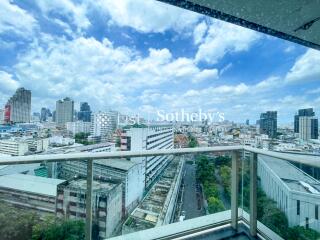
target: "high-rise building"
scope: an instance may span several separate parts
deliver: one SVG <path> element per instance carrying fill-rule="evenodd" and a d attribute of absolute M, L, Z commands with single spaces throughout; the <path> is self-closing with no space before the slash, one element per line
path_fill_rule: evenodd
<path fill-rule="evenodd" d="M 52 117 L 52 115 L 50 109 L 46 108 L 41 108 L 40 119 L 41 122 L 45 122 L 49 120 L 47 119 L 50 117 Z"/>
<path fill-rule="evenodd" d="M 313 110 L 313 108 L 308 108 L 306 109 L 299 109 L 298 112 L 299 113 L 294 116 L 294 131 L 295 133 L 299 133 L 299 117 L 311 117 L 315 116 L 315 114 Z"/>
<path fill-rule="evenodd" d="M 300 116 L 299 119 L 299 138 L 306 141 L 312 139 L 318 139 L 318 118 L 317 118 L 313 116 Z"/>
<path fill-rule="evenodd" d="M 78 120 L 85 122 L 90 122 L 91 120 L 91 109 L 88 103 L 86 102 L 81 102 L 80 105 L 80 111 L 78 113 Z"/>
<path fill-rule="evenodd" d="M 271 138 L 275 138 L 277 134 L 277 111 L 268 111 L 265 113 L 261 113 L 260 118 L 260 133 L 262 134 L 266 134 Z"/>
<path fill-rule="evenodd" d="M 0 124 L 3 124 L 4 122 L 4 110 L 2 109 L 0 109 Z"/>
<path fill-rule="evenodd" d="M 23 88 L 18 88 L 15 93 L 8 101 L 5 107 L 5 122 L 10 123 L 29 123 L 31 118 L 31 91 Z"/>
<path fill-rule="evenodd" d="M 66 124 L 68 122 L 73 122 L 74 120 L 74 114 L 73 116 L 74 110 L 74 101 L 67 97 L 68 98 L 66 98 L 62 100 L 58 100 L 56 103 L 56 123 L 61 126 Z"/>

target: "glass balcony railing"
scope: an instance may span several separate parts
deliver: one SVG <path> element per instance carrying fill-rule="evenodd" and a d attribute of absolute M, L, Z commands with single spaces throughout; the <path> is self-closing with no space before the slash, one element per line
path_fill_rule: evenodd
<path fill-rule="evenodd" d="M 139 151 L 59 154 L 13 157 L 2 157 L 0 161 L 1 168 L 16 167 L 25 168 L 24 173 L 28 174 L 28 166 L 40 165 L 44 170 L 37 168 L 37 172 L 52 178 L 47 178 L 20 174 L 0 176 L 1 182 L 1 211 L 9 216 L 0 228 L 2 236 L 16 234 L 18 238 L 29 234 L 34 239 L 43 239 L 48 232 L 71 231 L 75 239 L 105 239 L 109 238 L 120 239 L 170 239 L 174 238 L 193 239 L 225 239 L 229 237 L 235 239 L 313 239 L 318 238 L 320 185 L 316 177 L 300 169 L 308 167 L 314 173 L 320 162 L 319 157 L 305 157 L 240 146 L 216 146 L 218 147 Z M 10 232 L 5 226 L 22 226 Z M 14 219 L 29 219 L 27 225 Z M 153 167 L 157 159 L 159 164 Z"/>

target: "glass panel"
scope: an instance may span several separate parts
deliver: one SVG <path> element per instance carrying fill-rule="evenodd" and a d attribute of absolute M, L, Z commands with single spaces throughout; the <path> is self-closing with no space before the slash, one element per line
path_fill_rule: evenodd
<path fill-rule="evenodd" d="M 293 163 L 276 158 L 260 155 L 258 157 L 258 187 L 257 191 L 258 197 L 258 220 L 273 231 L 281 236 L 285 239 L 318 239 L 320 235 L 318 231 L 319 227 L 318 212 L 317 214 L 320 197 L 320 182 L 311 176 L 301 169 L 296 167 Z"/>

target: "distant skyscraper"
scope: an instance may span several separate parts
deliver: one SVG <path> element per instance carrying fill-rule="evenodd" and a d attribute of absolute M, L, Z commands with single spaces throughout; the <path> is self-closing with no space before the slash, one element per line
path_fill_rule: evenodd
<path fill-rule="evenodd" d="M 41 122 L 45 122 L 49 120 L 47 119 L 52 116 L 50 109 L 46 108 L 41 108 L 41 113 L 40 120 Z"/>
<path fill-rule="evenodd" d="M 80 120 L 84 122 L 90 122 L 91 120 L 91 109 L 88 103 L 87 102 L 84 102 L 80 103 L 80 111 L 78 113 L 78 120 Z"/>
<path fill-rule="evenodd" d="M 299 119 L 299 138 L 303 140 L 318 139 L 318 118 L 317 118 L 313 116 L 300 116 Z"/>
<path fill-rule="evenodd" d="M 10 123 L 26 123 L 30 122 L 31 116 L 31 91 L 23 88 L 18 88 L 15 93 L 8 101 L 5 107 L 5 122 Z"/>
<path fill-rule="evenodd" d="M 74 120 L 74 101 L 69 98 L 66 98 L 62 100 L 58 100 L 56 103 L 56 114 L 55 119 L 57 124 L 60 125 L 64 125 L 68 122 L 73 122 Z"/>
<path fill-rule="evenodd" d="M 261 113 L 260 118 L 260 133 L 262 134 L 266 134 L 271 138 L 275 138 L 277 134 L 277 111 L 268 111 L 265 113 Z"/>
<path fill-rule="evenodd" d="M 306 109 L 299 109 L 298 112 L 299 113 L 294 116 L 294 131 L 295 133 L 299 133 L 299 117 L 311 117 L 315 116 L 315 114 L 313 110 L 313 108 L 308 108 Z"/>
<path fill-rule="evenodd" d="M 246 121 L 246 125 L 250 125 L 250 122 L 248 118 Z"/>

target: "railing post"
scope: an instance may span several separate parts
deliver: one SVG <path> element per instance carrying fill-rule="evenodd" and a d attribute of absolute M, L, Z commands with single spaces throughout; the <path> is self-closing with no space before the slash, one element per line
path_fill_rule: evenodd
<path fill-rule="evenodd" d="M 232 154 L 232 171 L 231 175 L 232 179 L 231 184 L 231 224 L 234 230 L 238 231 L 238 208 L 239 188 L 239 160 L 240 156 L 239 151 L 233 151 Z"/>
<path fill-rule="evenodd" d="M 257 153 L 251 153 L 250 162 L 250 233 L 252 236 L 256 236 L 257 234 Z"/>
<path fill-rule="evenodd" d="M 86 203 L 86 218 L 85 235 L 85 239 L 88 240 L 92 240 L 92 192 L 93 174 L 93 161 L 94 160 L 90 159 L 88 160 L 87 161 L 87 184 Z"/>

